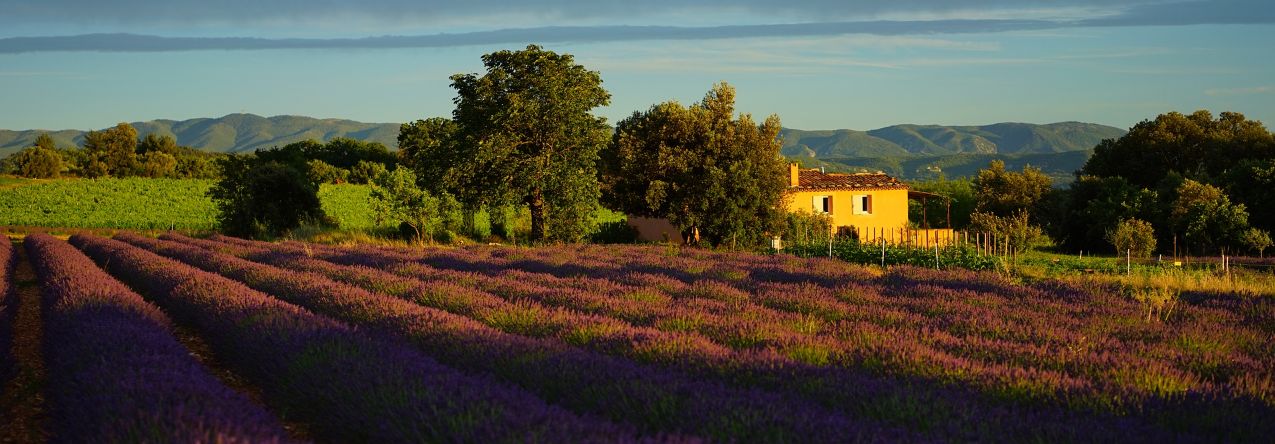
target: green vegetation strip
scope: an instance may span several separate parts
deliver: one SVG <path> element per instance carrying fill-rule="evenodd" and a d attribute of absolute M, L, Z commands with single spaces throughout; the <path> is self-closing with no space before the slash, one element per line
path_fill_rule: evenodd
<path fill-rule="evenodd" d="M 0 226 L 14 226 L 149 229 L 208 230 L 214 227 L 216 208 L 205 192 L 214 184 L 209 180 L 186 179 L 104 178 L 100 179 L 71 179 L 15 182 L 8 187 L 0 187 Z M 376 228 L 375 219 L 369 206 L 367 185 L 322 185 L 320 196 L 325 212 L 344 229 L 363 230 Z"/>

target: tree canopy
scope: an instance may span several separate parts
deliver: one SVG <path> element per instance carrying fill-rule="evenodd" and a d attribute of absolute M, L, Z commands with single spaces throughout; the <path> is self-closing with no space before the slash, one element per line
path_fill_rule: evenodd
<path fill-rule="evenodd" d="M 550 240 L 578 241 L 588 234 L 599 195 L 596 166 L 599 150 L 606 144 L 609 131 L 604 118 L 593 115 L 592 109 L 609 104 L 611 95 L 603 88 L 600 74 L 575 63 L 573 56 L 545 50 L 534 44 L 523 50 L 494 52 L 481 57 L 487 72 L 455 75 L 450 78 L 457 93 L 453 118 L 457 126 L 455 153 L 450 163 L 458 188 L 472 192 L 459 194 L 470 207 L 519 203 L 527 205 L 531 214 L 531 237 L 533 241 Z"/>
<path fill-rule="evenodd" d="M 303 163 L 299 167 L 295 164 L 277 160 L 289 154 L 260 151 L 254 154 L 226 156 L 219 161 L 223 177 L 207 192 L 218 208 L 218 224 L 222 232 L 235 236 L 250 237 L 274 236 L 295 228 L 307 221 L 320 221 L 325 217 L 318 196 L 318 184 L 308 178 Z"/>
<path fill-rule="evenodd" d="M 91 161 L 102 165 L 92 165 L 89 170 L 92 178 L 97 173 L 119 177 L 124 177 L 134 175 L 137 169 L 136 160 L 136 150 L 138 142 L 137 130 L 128 123 L 119 123 L 117 126 L 99 131 L 91 131 L 85 135 L 84 148 Z"/>
<path fill-rule="evenodd" d="M 1051 188 L 1051 179 L 1039 169 L 1027 165 L 1020 173 L 1006 171 L 1004 162 L 1000 160 L 993 160 L 987 169 L 980 170 L 973 184 L 976 194 L 975 211 L 1004 217 L 1023 212 L 1032 212 L 1045 195 Z"/>
<path fill-rule="evenodd" d="M 1189 115 L 1173 112 L 1159 115 L 1155 119 L 1138 123 L 1125 135 L 1117 139 L 1107 139 L 1097 146 L 1093 155 L 1081 170 L 1083 174 L 1104 177 L 1123 177 L 1135 186 L 1153 187 L 1170 172 L 1175 172 L 1187 178 L 1208 182 L 1220 176 L 1243 160 L 1275 158 L 1275 138 L 1259 121 L 1248 120 L 1240 113 L 1224 112 L 1215 120 L 1210 112 L 1202 110 Z"/>
<path fill-rule="evenodd" d="M 734 110 L 735 88 L 720 82 L 697 104 L 686 107 L 674 101 L 654 105 L 647 112 L 636 112 L 618 124 L 610 146 L 603 156 L 603 175 L 607 207 L 633 215 L 667 218 L 688 237 L 695 231 L 715 245 L 727 242 L 757 242 L 767 234 L 776 234 L 783 222 L 784 212 L 782 200 L 787 184 L 786 163 L 779 154 L 781 144 L 777 139 L 781 126 L 778 116 L 771 116 L 757 125 L 747 113 L 736 118 Z"/>

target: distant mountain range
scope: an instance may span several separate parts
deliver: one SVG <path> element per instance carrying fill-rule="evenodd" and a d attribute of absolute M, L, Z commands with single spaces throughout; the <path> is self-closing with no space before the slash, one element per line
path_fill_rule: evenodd
<path fill-rule="evenodd" d="M 909 179 L 932 176 L 940 171 L 949 177 L 960 177 L 985 166 L 992 159 L 1005 159 L 1009 168 L 1022 163 L 1051 168 L 1048 172 L 1058 177 L 1066 176 L 1083 164 L 1094 146 L 1104 139 L 1120 137 L 1125 131 L 1116 127 L 1080 122 L 1064 122 L 1048 124 L 1003 123 L 981 126 L 898 125 L 868 131 L 832 130 L 815 131 L 784 129 L 782 154 L 810 165 L 821 165 L 837 170 L 879 170 Z M 339 119 L 319 119 L 301 116 L 263 117 L 251 114 L 231 114 L 220 118 L 203 118 L 179 121 L 159 120 L 132 123 L 141 135 L 154 134 L 174 136 L 178 144 L 215 152 L 240 152 L 272 147 L 309 139 L 325 141 L 340 137 L 379 142 L 392 149 L 396 147 L 399 123 L 365 123 Z M 81 145 L 85 131 L 0 130 L 0 156 L 5 156 L 33 144 L 39 134 L 48 132 L 60 146 Z"/>
<path fill-rule="evenodd" d="M 925 156 L 963 154 L 1027 154 L 1058 153 L 1091 149 L 1104 139 L 1121 137 L 1127 131 L 1117 128 L 1098 124 L 1075 122 L 1064 122 L 1041 125 L 1022 123 L 1002 123 L 980 126 L 898 125 L 867 131 L 846 130 L 810 131 L 790 129 L 783 130 L 784 145 L 781 151 L 787 157 L 825 158 L 871 158 L 921 155 Z"/>
<path fill-rule="evenodd" d="M 365 123 L 339 119 L 319 119 L 301 116 L 285 116 L 263 117 L 251 114 L 231 114 L 218 118 L 202 118 L 179 121 L 169 120 L 156 120 L 132 123 L 140 135 L 153 134 L 173 136 L 179 145 L 217 152 L 240 152 L 273 147 L 310 139 L 325 141 L 340 137 L 379 142 L 392 149 L 396 147 L 399 123 Z M 85 131 L 73 130 L 50 131 L 40 130 L 24 130 L 20 131 L 0 130 L 0 157 L 32 145 L 39 134 L 48 132 L 59 146 L 81 145 Z"/>

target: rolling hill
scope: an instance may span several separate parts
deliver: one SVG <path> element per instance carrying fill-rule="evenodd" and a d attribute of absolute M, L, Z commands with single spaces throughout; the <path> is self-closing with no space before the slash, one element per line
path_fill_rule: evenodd
<path fill-rule="evenodd" d="M 157 120 L 131 123 L 141 135 L 151 134 L 168 135 L 175 138 L 178 144 L 216 152 L 239 152 L 284 145 L 289 143 L 311 139 L 325 141 L 339 137 L 379 142 L 391 148 L 396 147 L 399 123 L 365 123 L 339 119 L 321 119 L 299 116 L 285 116 L 263 117 L 251 114 L 231 114 L 220 118 L 202 118 L 179 121 L 169 120 Z M 39 134 L 48 132 L 60 146 L 81 145 L 85 131 L 75 130 L 47 131 L 41 130 L 24 130 L 20 131 L 0 130 L 0 156 L 4 156 L 33 144 Z"/>
<path fill-rule="evenodd" d="M 1059 180 L 1069 180 L 1071 173 L 1081 167 L 1100 140 L 1122 136 L 1125 131 L 1110 126 L 1077 122 L 1064 122 L 1050 124 L 1002 123 L 980 126 L 900 125 L 865 131 L 847 129 L 815 131 L 784 129 L 782 154 L 809 165 L 823 166 L 842 171 L 880 170 L 908 180 L 931 177 L 941 172 L 948 177 L 961 177 L 975 173 L 993 159 L 1005 160 L 1008 167 L 1019 170 L 1024 163 L 1039 167 Z M 339 119 L 319 119 L 301 116 L 263 117 L 251 114 L 231 114 L 223 117 L 182 120 L 157 120 L 131 123 L 143 135 L 152 133 L 172 136 L 182 145 L 218 152 L 240 152 L 283 145 L 308 139 L 326 141 L 340 136 L 378 142 L 395 149 L 399 123 L 365 123 Z M 82 144 L 84 131 L 0 130 L 0 158 L 31 145 L 39 134 L 48 132 L 61 147 Z"/>
<path fill-rule="evenodd" d="M 781 151 L 786 156 L 820 159 L 835 158 L 874 158 L 916 155 L 929 156 L 964 154 L 997 154 L 1010 155 L 1056 153 L 1090 150 L 1104 139 L 1120 137 L 1126 132 L 1118 128 L 1096 124 L 1076 122 L 1062 122 L 1049 124 L 1005 123 L 977 126 L 898 125 L 867 131 L 843 130 L 823 131 L 783 130 L 784 145 Z"/>
<path fill-rule="evenodd" d="M 844 172 L 870 172 L 881 171 L 907 181 L 931 179 L 939 177 L 955 178 L 976 176 L 979 170 L 987 167 L 992 160 L 1002 160 L 1010 171 L 1020 171 L 1028 165 L 1041 169 L 1043 173 L 1051 177 L 1055 186 L 1067 184 L 1074 180 L 1074 172 L 1080 169 L 1092 154 L 1093 149 L 1053 153 L 1002 154 L 996 153 L 987 154 L 969 153 L 963 154 L 841 158 L 833 157 L 817 159 L 809 158 L 793 158 L 807 167 L 826 167 L 829 171 Z"/>

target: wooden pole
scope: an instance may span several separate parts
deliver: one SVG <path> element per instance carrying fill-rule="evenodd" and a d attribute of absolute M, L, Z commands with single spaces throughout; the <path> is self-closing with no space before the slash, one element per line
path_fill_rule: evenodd
<path fill-rule="evenodd" d="M 1131 275 L 1131 249 L 1127 249 L 1126 254 L 1126 261 L 1127 275 Z"/>
<path fill-rule="evenodd" d="M 936 270 L 940 269 L 939 254 L 939 249 L 937 243 L 934 245 L 935 261 L 935 266 Z"/>

